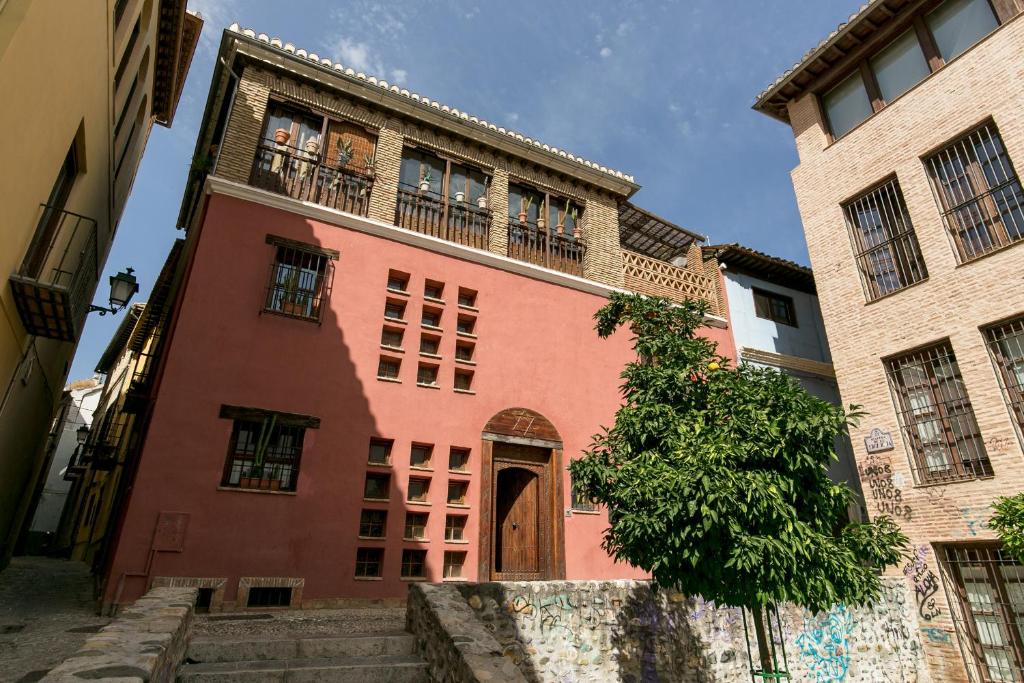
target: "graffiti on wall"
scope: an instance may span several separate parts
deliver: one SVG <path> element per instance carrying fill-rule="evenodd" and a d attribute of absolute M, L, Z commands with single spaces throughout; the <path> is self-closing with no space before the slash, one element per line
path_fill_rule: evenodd
<path fill-rule="evenodd" d="M 966 525 L 969 536 L 977 536 L 981 532 L 988 529 L 989 513 L 991 509 L 984 507 L 963 507 L 959 509 L 960 515 Z"/>
<path fill-rule="evenodd" d="M 904 575 L 908 578 L 914 587 L 916 600 L 920 617 L 929 622 L 941 613 L 934 597 L 939 589 L 938 577 L 928 568 L 927 557 L 929 550 L 927 545 L 914 546 L 914 554 L 908 561 L 903 570 Z"/>
<path fill-rule="evenodd" d="M 951 635 L 949 632 L 937 627 L 928 627 L 920 629 L 924 633 L 931 642 L 939 644 L 949 644 L 953 641 Z"/>
<path fill-rule="evenodd" d="M 913 508 L 903 499 L 903 479 L 901 475 L 893 473 L 891 463 L 886 459 L 876 456 L 869 456 L 859 468 L 862 481 L 867 483 L 871 496 L 879 513 L 907 521 L 912 520 Z"/>
<path fill-rule="evenodd" d="M 845 680 L 850 664 L 850 654 L 849 639 L 854 625 L 852 616 L 844 604 L 840 603 L 823 615 L 805 615 L 803 628 L 796 638 L 797 647 L 816 683 L 837 683 Z"/>

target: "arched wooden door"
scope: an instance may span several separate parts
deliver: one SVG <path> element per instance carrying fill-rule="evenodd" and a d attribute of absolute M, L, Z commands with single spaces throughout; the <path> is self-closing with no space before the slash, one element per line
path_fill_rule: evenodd
<path fill-rule="evenodd" d="M 512 466 L 497 472 L 495 491 L 495 572 L 531 578 L 540 578 L 540 538 L 541 534 L 540 515 L 540 477 L 537 473 L 521 467 Z"/>

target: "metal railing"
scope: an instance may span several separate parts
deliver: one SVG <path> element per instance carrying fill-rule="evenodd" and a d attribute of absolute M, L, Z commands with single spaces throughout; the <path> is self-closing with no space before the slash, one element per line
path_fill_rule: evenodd
<path fill-rule="evenodd" d="M 465 202 L 447 202 L 441 197 L 431 192 L 421 192 L 407 186 L 399 186 L 395 222 L 398 227 L 483 250 L 488 248 L 491 219 L 491 211 Z"/>
<path fill-rule="evenodd" d="M 250 184 L 255 187 L 331 208 L 362 216 L 367 216 L 373 178 L 369 173 L 354 169 L 348 165 L 337 167 L 323 162 L 320 154 L 313 154 L 283 145 L 260 145 L 257 150 L 250 177 Z"/>
<path fill-rule="evenodd" d="M 97 223 L 94 219 L 65 210 L 61 207 L 42 204 L 35 234 L 19 270 L 10 277 L 16 305 L 23 323 L 29 334 L 68 341 L 76 341 L 84 323 L 99 277 L 97 234 Z"/>
<path fill-rule="evenodd" d="M 553 233 L 547 228 L 541 229 L 535 223 L 518 221 L 510 218 L 508 225 L 508 257 L 575 275 L 583 276 L 583 260 L 586 247 L 576 237 Z"/>

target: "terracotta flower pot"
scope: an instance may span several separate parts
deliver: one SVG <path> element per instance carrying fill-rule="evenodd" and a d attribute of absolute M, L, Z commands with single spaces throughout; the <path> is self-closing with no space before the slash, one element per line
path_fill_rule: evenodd
<path fill-rule="evenodd" d="M 268 479 L 259 479 L 259 490 L 269 490 L 271 486 L 271 481 Z"/>
<path fill-rule="evenodd" d="M 242 488 L 253 488 L 253 479 L 250 477 L 241 477 L 238 485 Z"/>
<path fill-rule="evenodd" d="M 527 213 L 525 212 L 520 212 L 518 215 L 518 219 L 520 223 L 526 223 L 527 217 Z"/>
<path fill-rule="evenodd" d="M 546 229 L 546 219 L 540 218 L 538 218 L 537 223 L 537 225 L 538 229 L 542 230 Z"/>
<path fill-rule="evenodd" d="M 274 133 L 274 139 L 276 143 L 283 144 L 287 143 L 290 138 L 290 132 L 283 128 L 277 128 Z"/>
<path fill-rule="evenodd" d="M 563 235 L 565 231 L 565 227 L 564 224 L 559 224 L 556 226 L 557 234 L 559 235 Z"/>
<path fill-rule="evenodd" d="M 270 481 L 270 490 L 275 491 L 279 491 L 281 487 L 281 482 L 278 478 Z"/>

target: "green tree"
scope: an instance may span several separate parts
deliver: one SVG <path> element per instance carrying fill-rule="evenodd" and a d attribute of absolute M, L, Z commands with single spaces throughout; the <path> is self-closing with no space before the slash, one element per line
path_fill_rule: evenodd
<path fill-rule="evenodd" d="M 898 563 L 908 541 L 893 520 L 883 516 L 870 523 L 851 523 L 847 512 L 852 493 L 848 486 L 832 483 L 826 474 L 836 438 L 857 415 L 810 396 L 789 375 L 744 364 L 734 369 L 716 351 L 716 344 L 696 334 L 707 308 L 703 302 L 686 301 L 682 304 L 633 294 L 616 294 L 596 315 L 597 333 L 604 339 L 626 325 L 632 332 L 637 359 L 622 372 L 624 401 L 612 427 L 595 436 L 590 450 L 569 466 L 575 483 L 608 509 L 610 524 L 602 541 L 608 553 L 650 573 L 656 584 L 723 604 L 746 608 L 753 614 L 762 674 L 775 673 L 764 627 L 764 608 L 784 601 L 816 611 L 827 610 L 836 603 L 865 604 L 880 596 L 880 568 Z"/>
<path fill-rule="evenodd" d="M 1001 497 L 993 505 L 994 513 L 989 523 L 990 528 L 994 530 L 1008 552 L 1019 562 L 1024 563 L 1024 493 L 1020 493 L 1011 497 Z"/>

